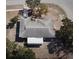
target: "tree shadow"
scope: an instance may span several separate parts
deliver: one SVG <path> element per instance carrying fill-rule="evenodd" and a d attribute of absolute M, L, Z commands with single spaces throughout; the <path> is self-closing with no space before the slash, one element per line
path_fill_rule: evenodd
<path fill-rule="evenodd" d="M 24 45 L 25 47 L 32 48 L 38 48 L 42 45 L 40 44 L 27 44 L 27 42 L 25 42 Z"/>
<path fill-rule="evenodd" d="M 51 39 L 51 42 L 47 45 L 48 51 L 51 55 L 52 54 L 58 50 L 61 50 L 62 46 L 62 42 L 59 42 L 61 41 L 55 38 L 54 37 L 52 41 Z"/>
<path fill-rule="evenodd" d="M 17 19 L 18 16 L 16 16 L 12 18 L 6 27 L 8 29 L 12 29 L 17 22 L 18 21 L 18 17 Z"/>
<path fill-rule="evenodd" d="M 7 24 L 9 25 L 6 26 L 6 29 L 12 29 L 14 27 L 15 23 L 11 22 Z"/>
<path fill-rule="evenodd" d="M 51 37 L 44 37 L 43 40 L 45 42 L 50 42 L 55 38 Z"/>

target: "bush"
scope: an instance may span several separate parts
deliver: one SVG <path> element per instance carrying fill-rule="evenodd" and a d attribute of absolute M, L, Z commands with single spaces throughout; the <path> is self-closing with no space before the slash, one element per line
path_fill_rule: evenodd
<path fill-rule="evenodd" d="M 6 25 L 7 29 L 12 29 L 17 22 L 18 20 L 18 16 L 13 17 L 10 21 L 10 23 L 8 23 L 7 27 Z"/>

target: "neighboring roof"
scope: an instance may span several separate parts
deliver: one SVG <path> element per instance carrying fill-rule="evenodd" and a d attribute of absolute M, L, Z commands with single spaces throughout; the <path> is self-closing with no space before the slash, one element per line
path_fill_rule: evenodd
<path fill-rule="evenodd" d="M 55 33 L 51 27 L 47 26 L 47 22 L 46 24 L 36 21 L 31 21 L 29 17 L 25 19 L 21 18 L 20 25 L 20 29 L 19 36 L 24 38 L 29 37 L 54 37 Z M 45 21 L 46 21 L 46 20 L 45 19 Z"/>
<path fill-rule="evenodd" d="M 43 37 L 28 37 L 27 40 L 27 44 L 43 44 Z"/>

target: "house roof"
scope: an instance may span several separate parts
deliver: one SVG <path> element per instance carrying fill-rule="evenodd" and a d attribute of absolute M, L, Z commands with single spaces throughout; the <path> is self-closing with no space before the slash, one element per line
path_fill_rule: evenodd
<path fill-rule="evenodd" d="M 52 29 L 52 28 L 46 25 L 47 23 L 46 24 L 41 22 L 35 21 L 31 21 L 30 19 L 32 18 L 29 17 L 25 19 L 23 18 L 21 18 L 20 25 L 20 29 L 19 36 L 24 38 L 29 37 L 54 37 L 55 33 Z"/>

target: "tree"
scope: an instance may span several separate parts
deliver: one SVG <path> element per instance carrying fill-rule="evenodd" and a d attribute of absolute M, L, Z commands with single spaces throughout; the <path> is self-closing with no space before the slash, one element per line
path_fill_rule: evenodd
<path fill-rule="evenodd" d="M 33 9 L 33 16 L 41 18 L 41 15 L 46 15 L 48 11 L 48 9 L 47 5 L 43 4 L 39 4 L 38 6 Z"/>
<path fill-rule="evenodd" d="M 26 2 L 28 5 L 29 6 L 32 8 L 33 8 L 39 5 L 40 4 L 40 0 L 26 0 Z"/>
<path fill-rule="evenodd" d="M 19 46 L 16 44 L 14 43 L 16 42 L 12 42 L 7 39 L 6 44 L 7 45 L 6 48 L 6 59 L 35 59 L 35 53 L 30 49 Z"/>
<path fill-rule="evenodd" d="M 40 4 L 39 6 L 40 10 L 38 11 L 42 14 L 45 14 L 45 16 L 48 11 L 48 6 L 45 4 Z"/>
<path fill-rule="evenodd" d="M 58 31 L 56 31 L 56 35 L 57 39 L 60 39 L 63 43 L 65 48 L 70 50 L 70 49 L 73 45 L 73 24 L 71 20 L 67 18 L 66 18 L 62 20 L 64 26 L 61 26 L 60 30 Z"/>
<path fill-rule="evenodd" d="M 52 53 L 56 52 L 57 56 L 59 56 L 61 50 L 62 51 L 65 53 L 63 56 L 62 56 L 58 58 L 63 59 L 61 58 L 71 52 L 72 54 L 73 50 L 73 23 L 70 19 L 66 18 L 62 20 L 63 24 L 63 26 L 61 26 L 60 30 L 56 31 L 56 36 L 55 34 L 56 38 L 57 39 L 53 39 L 52 41 L 48 46 L 50 52 Z"/>
<path fill-rule="evenodd" d="M 33 17 L 37 18 L 38 16 L 40 18 L 43 13 L 45 16 L 48 11 L 48 8 L 46 4 L 42 4 L 41 5 L 40 0 L 26 0 L 27 5 L 30 6 L 30 7 L 33 11 Z"/>

